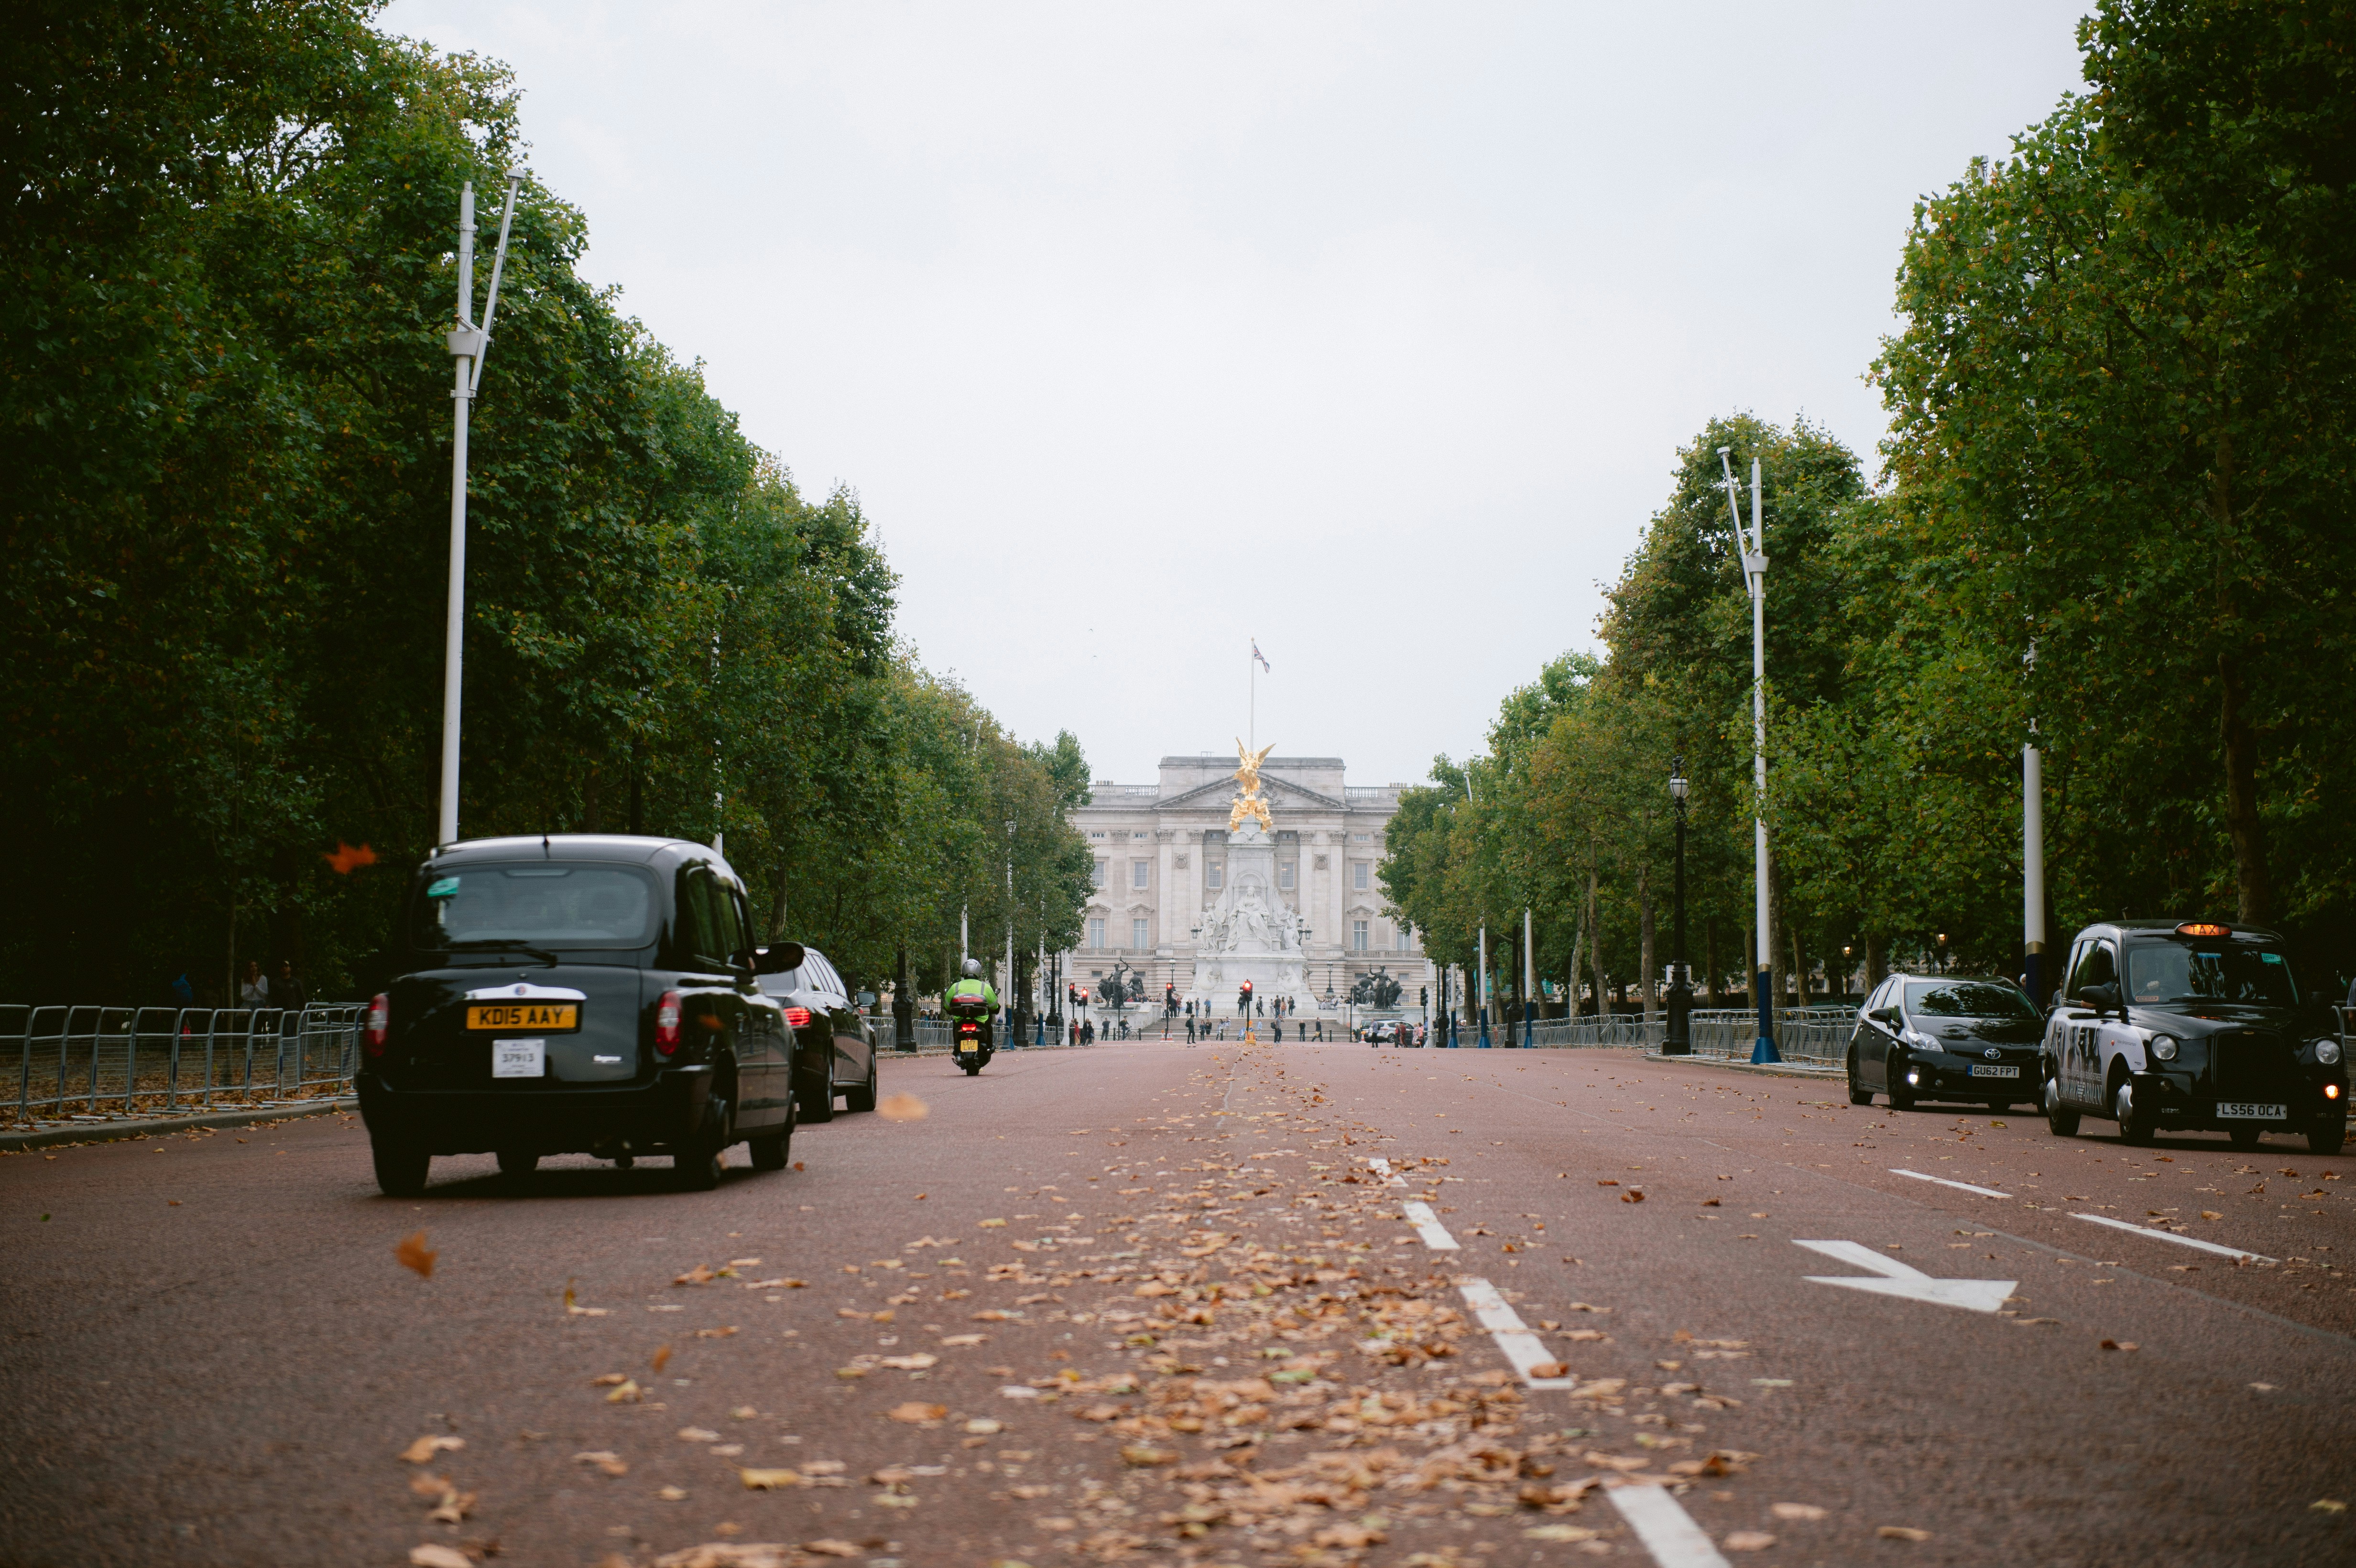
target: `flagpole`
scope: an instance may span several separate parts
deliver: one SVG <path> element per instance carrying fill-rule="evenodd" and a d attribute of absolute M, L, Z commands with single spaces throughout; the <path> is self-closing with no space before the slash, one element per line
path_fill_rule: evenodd
<path fill-rule="evenodd" d="M 1248 656 L 1248 678 L 1249 689 L 1249 716 L 1248 721 L 1248 737 L 1250 747 L 1256 750 L 1256 679 L 1258 662 L 1255 636 L 1250 645 L 1252 651 Z"/>

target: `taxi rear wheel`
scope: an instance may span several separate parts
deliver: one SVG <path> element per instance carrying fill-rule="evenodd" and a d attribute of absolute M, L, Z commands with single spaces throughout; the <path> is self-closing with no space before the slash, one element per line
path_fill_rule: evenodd
<path fill-rule="evenodd" d="M 375 1175 L 381 1192 L 388 1197 L 415 1197 L 423 1192 L 427 1183 L 431 1156 L 423 1147 L 389 1139 L 371 1139 L 371 1151 Z"/>
<path fill-rule="evenodd" d="M 2068 1137 L 2076 1136 L 2081 1124 L 2080 1113 L 2063 1106 L 2058 1079 L 2048 1079 L 2045 1089 L 2045 1114 L 2051 1133 L 2055 1136 Z"/>

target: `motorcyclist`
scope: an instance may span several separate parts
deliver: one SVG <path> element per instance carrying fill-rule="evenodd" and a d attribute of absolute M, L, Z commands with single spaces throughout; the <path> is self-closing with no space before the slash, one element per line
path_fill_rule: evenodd
<path fill-rule="evenodd" d="M 948 997 L 948 1008 L 953 1015 L 966 1012 L 973 1008 L 970 1000 L 962 1008 L 958 1005 L 960 998 L 979 998 L 981 1042 L 985 1050 L 993 1047 L 993 1020 L 998 1006 L 998 998 L 993 987 L 981 978 L 982 966 L 979 960 L 969 957 L 962 965 L 963 977 L 950 987 Z"/>

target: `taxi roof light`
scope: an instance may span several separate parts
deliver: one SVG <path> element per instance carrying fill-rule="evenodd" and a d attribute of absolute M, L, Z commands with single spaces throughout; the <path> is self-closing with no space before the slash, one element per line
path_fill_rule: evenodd
<path fill-rule="evenodd" d="M 2225 937 L 2233 934 L 2233 928 L 2227 924 L 2207 922 L 2187 922 L 2176 927 L 2178 933 L 2196 937 Z"/>

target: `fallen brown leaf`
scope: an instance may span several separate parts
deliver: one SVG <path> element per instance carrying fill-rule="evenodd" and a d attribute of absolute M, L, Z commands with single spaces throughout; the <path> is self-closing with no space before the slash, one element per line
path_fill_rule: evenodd
<path fill-rule="evenodd" d="M 419 1229 L 396 1244 L 394 1254 L 400 1264 L 427 1278 L 431 1278 L 438 1253 L 424 1246 L 428 1232 Z"/>
<path fill-rule="evenodd" d="M 760 1468 L 740 1467 L 738 1471 L 743 1487 L 748 1490 L 770 1490 L 799 1487 L 807 1484 L 798 1471 L 789 1468 Z"/>
<path fill-rule="evenodd" d="M 1819 1506 L 1787 1502 L 1779 1502 L 1772 1505 L 1771 1511 L 1776 1518 L 1788 1520 L 1820 1520 L 1828 1516 L 1828 1510 Z"/>
<path fill-rule="evenodd" d="M 1531 1378 L 1552 1380 L 1570 1376 L 1570 1370 L 1567 1364 L 1559 1361 L 1535 1362 L 1528 1370 Z"/>
<path fill-rule="evenodd" d="M 685 1273 L 674 1278 L 672 1284 L 679 1286 L 701 1285 L 720 1277 L 720 1274 L 706 1265 L 699 1264 Z"/>
<path fill-rule="evenodd" d="M 919 1402 L 906 1402 L 896 1406 L 888 1413 L 889 1418 L 898 1422 L 919 1424 L 937 1421 L 947 1417 L 947 1406 Z"/>
<path fill-rule="evenodd" d="M 1123 1462 L 1133 1467 L 1153 1467 L 1174 1464 L 1180 1456 L 1176 1452 L 1139 1445 L 1130 1445 L 1122 1446 L 1120 1452 Z"/>
<path fill-rule="evenodd" d="M 798 1548 L 787 1543 L 737 1543 L 709 1542 L 656 1558 L 655 1568 L 792 1568 L 802 1560 Z M 629 1568 L 626 1559 L 610 1558 L 598 1568 Z"/>
<path fill-rule="evenodd" d="M 1922 1541 L 1931 1539 L 1931 1532 L 1917 1528 L 1884 1525 L 1878 1528 L 1876 1536 L 1880 1539 Z"/>
<path fill-rule="evenodd" d="M 412 1477 L 411 1488 L 412 1492 L 420 1497 L 438 1499 L 443 1494 L 450 1490 L 452 1484 L 449 1477 L 425 1473 Z"/>
<path fill-rule="evenodd" d="M 628 1465 L 611 1451 L 588 1451 L 575 1454 L 573 1457 L 578 1462 L 592 1465 L 606 1476 L 617 1477 L 627 1474 Z"/>
<path fill-rule="evenodd" d="M 632 1380 L 626 1378 L 622 1382 L 611 1389 L 605 1396 L 605 1403 L 637 1403 L 643 1400 L 643 1390 Z"/>
<path fill-rule="evenodd" d="M 603 1387 L 616 1386 L 629 1380 L 626 1374 L 616 1372 L 600 1375 L 591 1381 L 591 1386 Z"/>
<path fill-rule="evenodd" d="M 2139 1349 L 2139 1343 L 2132 1341 L 2120 1341 L 2105 1339 L 2100 1341 L 2100 1348 L 2106 1350 L 2134 1351 Z"/>
<path fill-rule="evenodd" d="M 1624 1202 L 1640 1203 L 1645 1200 L 1645 1194 L 1640 1189 L 1631 1189 L 1621 1194 L 1621 1200 Z"/>
<path fill-rule="evenodd" d="M 914 1094 L 904 1092 L 886 1096 L 876 1104 L 876 1114 L 888 1122 L 910 1122 L 924 1119 L 928 1114 L 928 1107 L 925 1102 Z"/>
<path fill-rule="evenodd" d="M 412 1547 L 407 1559 L 413 1568 L 476 1568 L 473 1561 L 456 1549 L 435 1543 L 429 1543 Z"/>
<path fill-rule="evenodd" d="M 477 1494 L 470 1492 L 460 1493 L 455 1489 L 445 1491 L 435 1509 L 430 1513 L 429 1518 L 432 1521 L 454 1525 L 461 1523 L 468 1512 L 472 1510 L 477 1500 Z"/>
<path fill-rule="evenodd" d="M 828 1538 L 803 1542 L 803 1550 L 815 1554 L 840 1557 L 850 1557 L 862 1555 L 865 1549 L 855 1543 L 836 1539 Z"/>
<path fill-rule="evenodd" d="M 649 1360 L 654 1373 L 660 1374 L 673 1356 L 673 1349 L 669 1343 L 658 1348 Z"/>
<path fill-rule="evenodd" d="M 1755 1531 L 1742 1531 L 1729 1533 L 1720 1543 L 1728 1550 L 1740 1552 L 1752 1552 L 1762 1551 L 1772 1546 L 1776 1539 L 1772 1534 Z"/>
<path fill-rule="evenodd" d="M 452 1436 L 429 1435 L 419 1437 L 400 1455 L 401 1460 L 412 1464 L 426 1464 L 437 1452 L 460 1450 L 466 1446 L 465 1439 Z"/>

